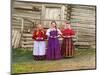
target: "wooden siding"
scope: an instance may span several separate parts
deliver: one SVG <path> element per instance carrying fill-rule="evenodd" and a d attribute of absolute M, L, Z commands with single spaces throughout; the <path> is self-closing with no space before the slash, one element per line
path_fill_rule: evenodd
<path fill-rule="evenodd" d="M 17 32 L 20 32 L 17 34 L 20 38 L 20 40 L 18 44 L 20 43 L 20 47 L 19 45 L 15 46 L 16 47 L 31 48 L 31 50 L 33 46 L 32 33 L 34 29 L 33 28 L 37 25 L 35 24 L 42 23 L 45 29 L 49 28 L 50 24 L 51 21 L 54 20 L 57 22 L 58 27 L 60 27 L 64 22 L 64 21 L 68 20 L 71 21 L 72 28 L 75 30 L 76 34 L 76 35 L 74 39 L 76 39 L 76 45 L 85 45 L 83 44 L 89 45 L 93 47 L 95 47 L 96 35 L 94 34 L 96 34 L 95 30 L 96 25 L 95 20 L 96 22 L 95 15 L 96 15 L 95 8 L 96 10 L 95 6 L 78 5 L 60 4 L 55 4 L 51 3 L 53 4 L 39 3 L 34 3 L 34 2 L 32 3 L 28 2 L 30 3 L 24 2 L 19 2 L 15 1 L 17 2 L 13 2 L 12 15 L 12 30 L 14 30 L 15 32 L 12 31 L 12 35 L 13 35 Z M 14 43 L 12 43 L 12 46 L 14 46 Z M 13 37 L 12 37 L 12 39 L 16 39 Z M 14 42 L 13 40 L 11 41 Z"/>

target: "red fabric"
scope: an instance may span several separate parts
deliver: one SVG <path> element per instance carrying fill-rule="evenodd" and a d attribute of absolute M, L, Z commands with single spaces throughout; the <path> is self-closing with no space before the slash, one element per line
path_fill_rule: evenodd
<path fill-rule="evenodd" d="M 62 32 L 64 36 L 70 36 L 75 35 L 75 32 L 71 29 L 68 28 L 66 29 Z"/>
<path fill-rule="evenodd" d="M 74 56 L 75 48 L 74 50 L 74 45 L 72 39 L 73 38 L 64 38 L 61 46 L 61 55 L 64 57 L 70 57 Z"/>
<path fill-rule="evenodd" d="M 36 29 L 33 33 L 32 39 L 33 38 L 35 41 L 37 37 L 38 38 L 43 38 L 43 40 L 46 39 L 46 32 L 42 30 L 38 30 L 37 32 Z"/>
<path fill-rule="evenodd" d="M 62 44 L 61 49 L 61 53 L 63 57 L 70 57 L 74 56 L 74 47 L 72 39 L 72 37 L 70 37 L 66 38 L 68 37 L 64 38 Z M 68 28 L 62 31 L 63 36 L 70 36 L 75 35 L 75 32 L 71 29 Z"/>

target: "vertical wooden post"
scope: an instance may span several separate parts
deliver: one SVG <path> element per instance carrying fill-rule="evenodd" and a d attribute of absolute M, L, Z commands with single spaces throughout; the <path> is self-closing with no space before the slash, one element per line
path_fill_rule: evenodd
<path fill-rule="evenodd" d="M 65 11 L 65 7 L 64 4 L 61 8 L 61 20 L 64 20 L 64 18 L 65 14 L 64 16 Z M 61 21 L 60 23 L 62 24 L 64 22 Z"/>
<path fill-rule="evenodd" d="M 71 18 L 71 5 L 69 5 L 71 4 L 67 5 L 67 20 L 70 20 Z"/>
<path fill-rule="evenodd" d="M 64 20 L 64 16 L 65 8 L 64 4 L 61 8 L 61 20 Z"/>
<path fill-rule="evenodd" d="M 21 34 L 20 45 L 22 48 L 22 40 L 24 27 L 24 20 L 25 19 L 21 18 Z"/>
<path fill-rule="evenodd" d="M 41 15 L 40 21 L 42 19 L 45 19 L 45 5 L 42 4 L 42 8 Z M 44 26 L 44 21 L 42 21 L 41 22 Z"/>
<path fill-rule="evenodd" d="M 76 40 L 77 38 L 76 42 L 78 42 L 78 23 L 75 24 L 77 24 L 77 28 L 76 33 L 77 31 L 76 36 Z"/>
<path fill-rule="evenodd" d="M 25 19 L 21 18 L 21 34 L 23 32 L 24 24 L 24 20 Z"/>

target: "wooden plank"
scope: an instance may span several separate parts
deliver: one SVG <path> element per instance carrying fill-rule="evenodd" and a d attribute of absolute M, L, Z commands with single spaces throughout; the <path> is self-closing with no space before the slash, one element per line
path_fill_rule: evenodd
<path fill-rule="evenodd" d="M 97 32 L 90 30 L 92 31 L 88 30 L 78 30 L 79 33 L 91 34 L 95 35 L 94 34 Z"/>
<path fill-rule="evenodd" d="M 25 33 L 24 32 L 23 37 L 25 36 L 26 38 L 27 36 L 32 37 L 32 34 L 30 34 Z"/>
<path fill-rule="evenodd" d="M 40 3 L 31 3 L 19 2 L 15 2 L 14 5 L 14 7 L 26 7 L 30 8 L 34 6 L 39 7 L 41 7 L 42 4 Z"/>
<path fill-rule="evenodd" d="M 51 19 L 56 20 L 54 19 L 60 20 L 61 18 L 61 12 L 60 14 L 61 9 L 59 8 L 46 8 L 45 19 Z"/>
<path fill-rule="evenodd" d="M 12 28 L 12 39 L 14 36 L 14 30 Z"/>
<path fill-rule="evenodd" d="M 20 34 L 17 30 L 16 32 L 16 37 L 14 38 L 14 42 L 13 47 L 16 48 L 18 47 L 20 38 Z"/>
<path fill-rule="evenodd" d="M 14 36 L 12 38 L 12 46 L 14 46 L 15 39 L 17 34 L 17 33 L 16 29 L 14 32 Z"/>
<path fill-rule="evenodd" d="M 77 5 L 72 5 L 72 9 L 73 8 L 81 9 L 80 8 L 82 9 L 89 10 L 95 10 L 95 6 L 89 6 Z"/>
<path fill-rule="evenodd" d="M 32 27 L 34 25 L 30 23 L 26 23 L 25 22 L 24 27 Z M 16 23 L 12 23 L 12 26 L 15 27 L 21 27 L 21 24 Z"/>
<path fill-rule="evenodd" d="M 32 45 L 22 45 L 23 48 L 28 48 L 26 47 L 30 48 L 28 47 L 32 48 L 34 46 Z"/>
<path fill-rule="evenodd" d="M 24 25 L 25 24 L 33 25 L 31 22 L 27 22 L 25 19 Z M 16 24 L 21 25 L 21 22 L 12 22 L 12 24 Z"/>
<path fill-rule="evenodd" d="M 34 25 L 30 23 L 26 23 L 25 22 L 24 27 L 32 27 Z"/>
<path fill-rule="evenodd" d="M 93 30 L 95 30 L 96 29 L 94 25 L 93 26 L 91 25 L 89 26 L 87 25 L 88 26 L 84 25 L 77 26 L 72 24 L 72 28 L 76 29 L 75 30 L 80 28 L 90 30 L 88 29 Z"/>
<path fill-rule="evenodd" d="M 14 48 L 16 48 L 18 44 L 18 39 L 19 35 L 17 34 L 19 34 L 17 30 L 17 32 L 16 35 L 17 33 L 14 45 Z"/>
<path fill-rule="evenodd" d="M 87 41 L 90 42 L 88 41 L 94 42 L 96 40 L 91 38 L 86 38 L 78 37 L 78 39 L 76 40 L 81 41 Z"/>
<path fill-rule="evenodd" d="M 95 14 L 97 13 L 93 13 L 89 14 L 81 12 L 79 13 L 76 11 L 77 12 L 73 11 L 75 12 L 71 12 L 71 16 L 80 16 L 84 17 L 89 16 L 89 18 L 92 18 L 96 16 Z"/>
<path fill-rule="evenodd" d="M 12 29 L 21 30 L 21 27 L 16 27 L 12 26 Z"/>
<path fill-rule="evenodd" d="M 85 37 L 91 37 L 92 38 L 96 36 L 97 35 L 88 34 L 82 33 L 78 33 L 78 37 L 80 37 L 80 36 L 84 38 Z"/>
<path fill-rule="evenodd" d="M 13 19 L 12 18 L 12 22 L 16 22 L 20 23 L 21 21 L 22 20 L 16 19 L 17 20 Z"/>
<path fill-rule="evenodd" d="M 21 17 L 29 16 L 27 17 L 31 18 L 32 16 L 33 20 L 36 19 L 40 19 L 40 16 L 36 15 L 32 15 L 35 13 L 32 14 L 22 13 L 15 13 L 12 15 L 16 15 L 16 14 Z"/>
<path fill-rule="evenodd" d="M 75 45 L 89 45 L 89 43 L 87 42 L 76 42 Z"/>
<path fill-rule="evenodd" d="M 72 14 L 76 14 L 76 12 L 78 16 L 78 13 L 86 15 L 85 14 L 91 15 L 92 16 L 93 15 L 94 17 L 96 13 L 93 11 L 94 12 L 91 11 L 87 12 L 84 10 L 85 11 L 81 10 L 75 10 L 71 11 Z"/>
<path fill-rule="evenodd" d="M 17 9 L 12 12 L 14 13 L 23 13 L 24 15 L 24 13 L 28 14 L 39 15 L 41 14 L 41 11 L 33 11 L 21 10 Z"/>
<path fill-rule="evenodd" d="M 19 45 L 21 35 L 17 30 L 17 34 L 14 45 L 14 48 L 17 48 Z"/>
<path fill-rule="evenodd" d="M 91 28 L 81 27 L 82 26 L 75 28 L 73 28 L 77 30 L 77 29 L 81 31 L 84 31 L 89 33 L 90 32 L 95 32 L 95 28 Z"/>
<path fill-rule="evenodd" d="M 13 21 L 12 26 L 16 26 L 21 27 L 21 24 L 19 23 L 14 23 Z"/>
<path fill-rule="evenodd" d="M 89 13 L 95 13 L 95 10 L 89 10 L 88 8 L 88 10 L 80 8 L 72 8 L 72 12 L 75 11 L 79 12 L 83 12 L 84 14 L 84 12 Z"/>
<path fill-rule="evenodd" d="M 34 42 L 32 41 L 23 41 L 22 44 L 25 45 L 33 45 Z"/>
<path fill-rule="evenodd" d="M 64 18 L 65 14 L 64 16 L 65 11 L 65 7 L 64 4 L 61 8 L 61 19 L 64 20 Z"/>
<path fill-rule="evenodd" d="M 88 17 L 83 17 L 79 16 L 74 18 L 74 17 L 71 16 L 71 20 L 75 20 L 80 21 L 80 20 L 85 21 L 86 21 L 86 20 L 95 22 L 95 17 L 90 18 Z"/>
<path fill-rule="evenodd" d="M 33 41 L 33 39 L 31 38 L 22 38 L 22 40 Z"/>
<path fill-rule="evenodd" d="M 89 33 L 94 32 L 95 34 L 95 29 L 90 29 L 79 27 L 78 30 L 80 31 L 84 31 Z"/>
<path fill-rule="evenodd" d="M 12 14 L 13 17 L 24 18 L 25 21 L 26 19 L 32 21 L 30 22 L 34 23 L 34 18 L 33 18 L 29 16 L 25 16 L 14 14 Z M 38 18 L 37 20 L 39 20 Z"/>
<path fill-rule="evenodd" d="M 91 23 L 93 24 L 84 23 L 86 22 L 84 20 L 82 24 L 80 21 L 76 22 L 78 21 L 75 22 L 71 22 L 71 25 L 74 26 L 86 26 L 84 27 L 88 26 L 87 27 L 91 26 L 89 27 L 94 26 L 95 28 L 96 24 Z M 87 19 L 87 21 L 88 21 L 88 20 Z M 91 22 L 91 21 L 90 20 L 90 22 Z"/>
<path fill-rule="evenodd" d="M 12 21 L 12 26 L 21 26 L 21 23 L 13 22 Z"/>
<path fill-rule="evenodd" d="M 25 11 L 23 10 L 28 11 L 35 11 L 40 12 L 41 10 L 41 8 L 34 6 L 30 8 L 24 7 L 15 7 L 14 9 L 21 10 Z"/>
<path fill-rule="evenodd" d="M 21 35 L 19 32 L 18 38 L 17 42 L 18 41 L 16 49 L 17 48 L 18 48 L 20 43 Z"/>
<path fill-rule="evenodd" d="M 95 20 L 95 15 L 82 15 L 81 16 L 77 14 L 77 15 L 76 14 L 73 14 L 71 15 L 71 19 L 77 19 L 77 20 L 81 20 L 81 19 L 87 19 L 87 20 L 91 21 L 91 20 Z M 74 18 L 75 17 L 75 18 Z M 89 20 L 90 19 L 90 20 Z"/>
<path fill-rule="evenodd" d="M 74 31 L 78 31 L 76 30 L 89 33 L 95 33 L 95 31 L 96 33 L 95 28 L 89 28 L 83 27 L 79 26 L 81 27 L 72 27 Z"/>
<path fill-rule="evenodd" d="M 83 40 L 91 41 L 95 41 L 95 37 L 88 37 L 78 36 L 78 39 L 76 40 L 85 41 Z"/>
<path fill-rule="evenodd" d="M 12 16 L 20 17 L 27 18 L 33 21 L 33 22 L 36 21 L 42 21 L 40 22 L 47 21 L 52 21 L 54 19 L 42 19 L 44 18 L 40 19 L 34 19 L 34 18 L 29 16 L 25 16 L 13 14 Z M 55 19 L 56 22 L 65 22 L 67 20 L 57 20 Z"/>
<path fill-rule="evenodd" d="M 94 24 L 85 24 L 77 22 L 80 24 L 75 23 L 71 23 L 71 26 L 74 28 L 78 27 L 79 28 L 83 28 L 92 29 L 96 29 L 96 25 Z"/>
<path fill-rule="evenodd" d="M 91 40 L 85 39 L 77 39 L 77 41 L 82 42 L 91 42 L 89 43 L 95 42 L 95 40 Z"/>
<path fill-rule="evenodd" d="M 62 5 L 60 4 L 42 4 L 46 6 L 44 7 L 53 8 L 61 8 Z"/>
<path fill-rule="evenodd" d="M 13 20 L 12 18 L 12 22 L 15 23 L 21 23 L 21 20 L 17 19 L 19 20 Z M 27 19 L 24 18 L 25 22 L 23 23 L 33 23 L 31 22 Z"/>
<path fill-rule="evenodd" d="M 44 5 L 42 3 L 42 8 L 41 15 L 41 19 L 44 19 L 45 17 L 45 12 L 44 12 L 46 9 Z"/>

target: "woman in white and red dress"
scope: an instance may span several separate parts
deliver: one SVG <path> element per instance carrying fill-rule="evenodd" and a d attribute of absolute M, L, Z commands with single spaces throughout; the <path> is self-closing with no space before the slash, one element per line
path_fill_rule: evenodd
<path fill-rule="evenodd" d="M 33 56 L 35 60 L 40 60 L 45 59 L 46 49 L 46 42 L 45 41 L 46 37 L 46 33 L 43 29 L 42 25 L 40 24 L 39 25 L 38 23 L 37 28 L 33 33 L 33 36 L 32 37 L 34 40 L 34 45 L 33 52 Z"/>
<path fill-rule="evenodd" d="M 61 53 L 62 57 L 73 57 L 74 55 L 74 47 L 72 38 L 75 34 L 75 33 L 71 27 L 70 22 L 67 22 L 66 24 L 67 28 L 62 31 L 63 39 L 63 41 L 61 47 Z"/>

